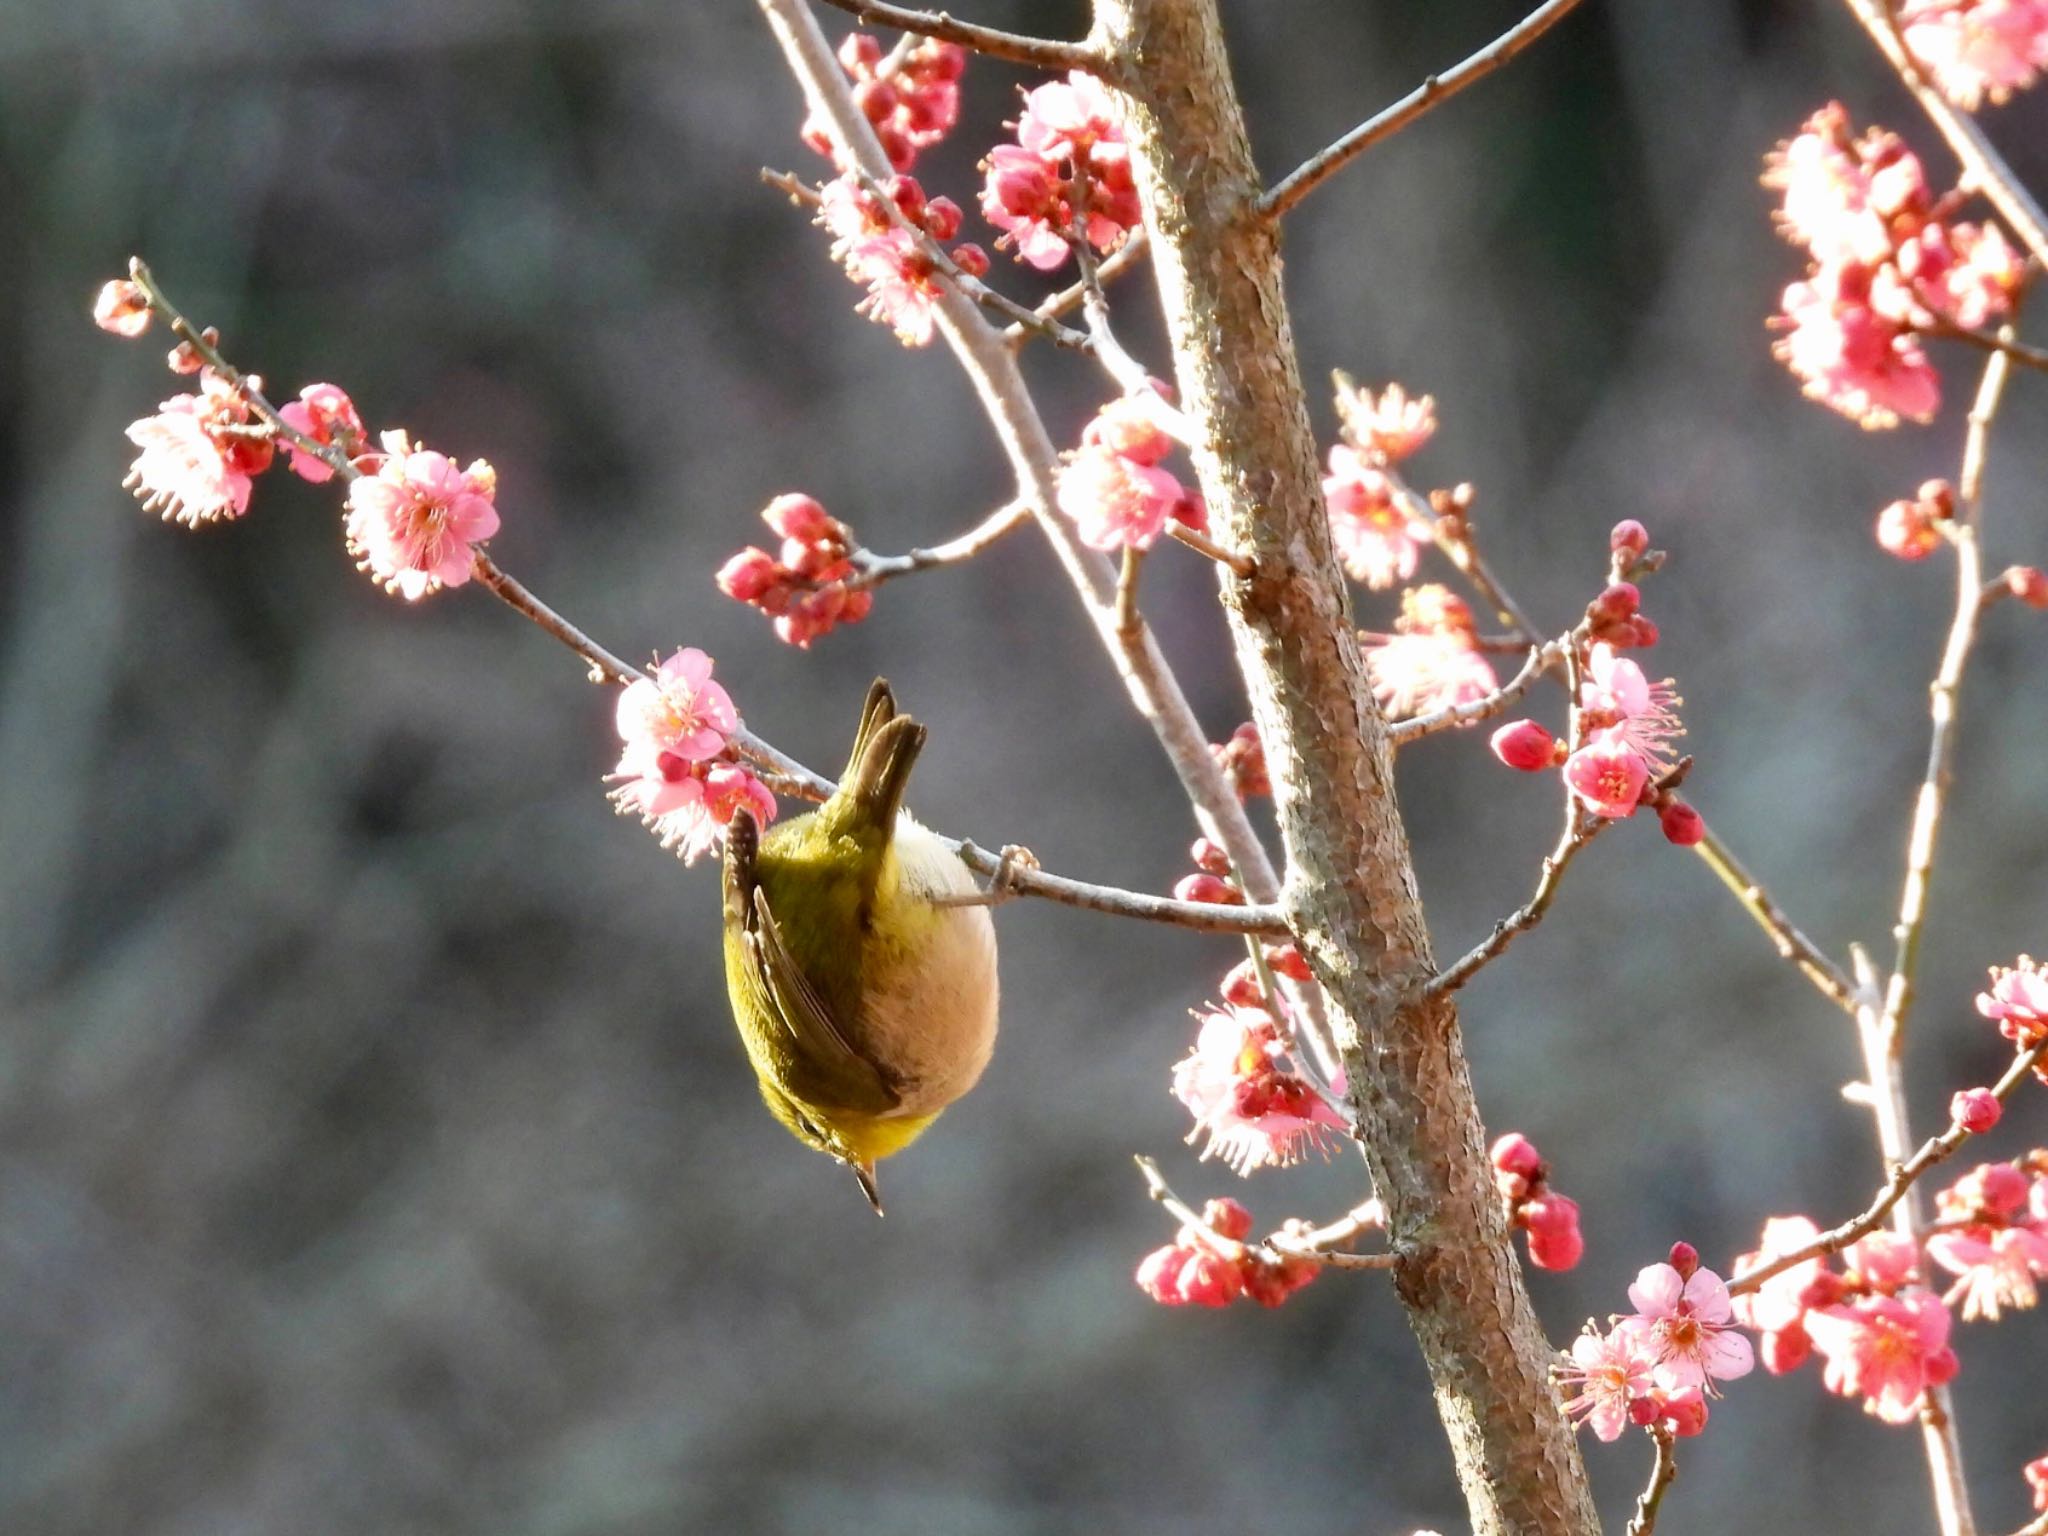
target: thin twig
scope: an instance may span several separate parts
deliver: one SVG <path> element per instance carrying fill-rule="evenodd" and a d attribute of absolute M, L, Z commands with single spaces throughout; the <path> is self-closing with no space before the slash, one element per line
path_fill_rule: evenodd
<path fill-rule="evenodd" d="M 1537 884 L 1527 904 L 1497 922 L 1487 938 L 1419 988 L 1416 995 L 1425 998 L 1454 992 L 1466 984 L 1482 969 L 1506 951 L 1516 937 L 1541 921 L 1557 895 L 1565 869 L 1588 844 L 1617 822 L 1612 818 L 1588 814 L 1576 797 L 1567 790 L 1567 815 L 1558 841 L 1542 863 Z M 1688 757 L 1656 781 L 1656 790 L 1668 791 L 1682 782 L 1692 763 Z"/>
<path fill-rule="evenodd" d="M 1862 1212 L 1795 1249 L 1775 1255 L 1728 1280 L 1730 1295 L 1750 1293 L 1777 1275 L 1806 1262 L 1835 1254 L 1879 1229 L 1920 1178 L 1932 1168 L 1945 1161 L 1975 1135 L 1958 1122 L 1939 1135 L 1928 1139 L 1910 1156 L 1897 1164 L 1869 1205 Z M 2048 1057 L 2048 1041 L 2018 1055 L 1990 1091 L 2002 1101 L 2011 1096 L 2039 1062 Z"/>
<path fill-rule="evenodd" d="M 1956 109 L 1925 76 L 1905 44 L 1884 0 L 1845 0 L 1849 8 L 1885 56 L 1963 166 L 1966 184 L 1986 196 L 2037 260 L 2048 265 L 2048 217 L 1993 146 L 1971 116 Z"/>
<path fill-rule="evenodd" d="M 1399 1254 L 1358 1254 L 1313 1246 L 1313 1240 L 1322 1233 L 1290 1233 L 1284 1230 L 1252 1243 L 1226 1237 L 1213 1228 L 1168 1185 L 1153 1159 L 1140 1155 L 1134 1158 L 1151 1198 L 1187 1227 L 1203 1244 L 1228 1261 L 1254 1254 L 1273 1264 L 1289 1258 L 1308 1260 L 1329 1268 L 1356 1270 L 1391 1270 L 1399 1263 Z M 1343 1241 L 1356 1236 L 1368 1228 L 1350 1225 L 1350 1217 L 1324 1231 L 1343 1231 Z"/>
<path fill-rule="evenodd" d="M 1080 908 L 1218 934 L 1248 934 L 1285 939 L 1291 933 L 1284 914 L 1276 907 L 1262 904 L 1226 905 L 1180 901 L 1151 894 L 1092 884 L 1011 863 L 1006 877 L 1009 889 Z M 995 878 L 1004 870 L 1004 860 L 971 842 L 951 843 L 968 867 Z"/>
<path fill-rule="evenodd" d="M 1142 619 L 1137 605 L 1137 590 L 1144 552 L 1135 546 L 1127 544 L 1123 551 L 1115 598 L 1116 623 L 1119 633 L 1128 636 L 1136 635 L 1142 625 Z"/>
<path fill-rule="evenodd" d="M 1260 199 L 1257 210 L 1268 219 L 1281 217 L 1359 155 L 1512 59 L 1572 10 L 1578 0 L 1548 0 L 1516 26 L 1445 73 L 1428 77 L 1421 86 L 1325 148 L 1286 176 Z"/>
<path fill-rule="evenodd" d="M 1440 732 L 1463 728 L 1497 716 L 1522 696 L 1561 659 L 1562 646 L 1569 641 L 1553 641 L 1528 648 L 1528 655 L 1521 669 L 1507 682 L 1479 699 L 1444 707 L 1429 713 L 1390 723 L 1389 731 L 1391 743 L 1397 748 Z"/>
<path fill-rule="evenodd" d="M 1654 1530 L 1663 1498 L 1676 1477 L 1675 1436 L 1671 1430 L 1654 1425 L 1649 1432 L 1655 1446 L 1655 1458 L 1648 1482 L 1638 1498 L 1633 1516 L 1626 1528 L 1627 1536 L 1650 1536 Z"/>
<path fill-rule="evenodd" d="M 1050 71 L 1078 70 L 1096 72 L 1103 66 L 1100 56 L 1086 45 L 1010 33 L 959 20 L 942 11 L 920 11 L 877 0 L 825 0 L 864 23 L 887 26 L 941 41 L 957 44 L 989 57 Z"/>
<path fill-rule="evenodd" d="M 907 574 L 962 563 L 1031 520 L 1032 507 L 1021 499 L 1004 506 L 961 535 L 938 545 L 916 548 L 902 555 L 882 556 L 861 549 L 850 556 L 856 573 L 844 583 L 850 591 L 872 587 Z"/>
<path fill-rule="evenodd" d="M 1930 694 L 1931 735 L 1925 772 L 1918 792 L 1908 844 L 1907 863 L 1894 935 L 1897 947 L 1881 1020 L 1888 1049 L 1896 1055 L 1901 1049 L 1900 1035 L 1911 1003 L 1927 909 L 1927 894 L 1956 745 L 1957 695 L 1974 642 L 1983 605 L 1981 548 L 1982 476 L 1991 425 L 2010 370 L 2008 357 L 1996 352 L 1987 359 L 1981 384 L 1971 411 L 1959 484 L 1958 515 L 1950 527 L 1956 555 L 1957 607 Z"/>
<path fill-rule="evenodd" d="M 1130 230 L 1117 250 L 1097 263 L 1097 283 L 1107 284 L 1143 258 L 1148 248 L 1148 233 L 1140 226 Z M 1077 282 L 1050 296 L 1035 307 L 1033 313 L 1041 319 L 1057 320 L 1079 308 L 1087 295 L 1086 285 Z M 1014 348 L 1037 332 L 1033 329 L 1013 324 L 1002 333 L 1003 340 Z"/>
<path fill-rule="evenodd" d="M 794 205 L 812 209 L 821 207 L 822 197 L 818 190 L 795 173 L 764 166 L 759 169 L 758 174 L 762 182 L 783 192 Z"/>
<path fill-rule="evenodd" d="M 2011 361 L 2037 370 L 2048 371 L 2048 350 L 2021 343 L 2015 339 L 2010 328 L 2003 328 L 1997 333 L 1981 331 L 1943 321 L 1938 318 L 1927 334 L 1964 343 L 1983 351 L 2002 354 Z"/>
<path fill-rule="evenodd" d="M 1702 836 L 1694 850 L 1769 937 L 1781 957 L 1792 964 L 1827 997 L 1852 1014 L 1860 1006 L 1856 987 L 1845 971 L 1796 927 L 1771 895 L 1740 862 L 1726 843 L 1704 821 Z"/>
<path fill-rule="evenodd" d="M 1256 570 L 1256 562 L 1249 557 L 1230 551 L 1206 535 L 1175 519 L 1169 519 L 1164 530 L 1169 537 L 1242 576 L 1249 576 Z"/>

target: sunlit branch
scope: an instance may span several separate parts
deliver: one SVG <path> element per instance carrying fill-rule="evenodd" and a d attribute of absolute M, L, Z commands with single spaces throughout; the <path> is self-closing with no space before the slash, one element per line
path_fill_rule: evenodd
<path fill-rule="evenodd" d="M 1931 1169 L 1949 1158 L 1976 1134 L 1957 1123 L 1939 1135 L 1928 1139 L 1909 1157 L 1897 1164 L 1874 1199 L 1862 1212 L 1804 1244 L 1743 1271 L 1728 1281 L 1729 1292 L 1735 1296 L 1757 1290 L 1764 1282 L 1803 1263 L 1832 1255 L 1879 1229 L 1920 1178 Z M 2002 1101 L 2010 1097 L 2039 1063 L 2048 1058 L 2048 1041 L 2017 1056 L 1990 1091 Z"/>
<path fill-rule="evenodd" d="M 944 11 L 923 11 L 875 0 L 825 0 L 864 23 L 892 27 L 944 42 L 952 42 L 989 57 L 1050 71 L 1084 70 L 1094 72 L 1102 66 L 1099 56 L 1086 45 L 1016 34 L 956 19 Z"/>
<path fill-rule="evenodd" d="M 914 549 L 902 555 L 882 556 L 861 549 L 850 556 L 856 572 L 845 584 L 849 590 L 871 587 L 905 575 L 965 562 L 1030 520 L 1033 512 L 1028 502 L 1018 500 L 1004 506 L 961 535 L 938 545 Z"/>
<path fill-rule="evenodd" d="M 1426 112 L 1486 76 L 1520 53 L 1573 9 L 1578 0 L 1548 0 L 1513 28 L 1445 73 L 1429 76 L 1421 86 L 1340 138 L 1291 172 L 1261 198 L 1257 209 L 1269 219 L 1282 216 L 1366 150 L 1403 129 Z"/>
<path fill-rule="evenodd" d="M 1648 1431 L 1655 1447 L 1655 1457 L 1648 1482 L 1638 1498 L 1633 1515 L 1626 1528 L 1627 1536 L 1652 1536 L 1664 1496 L 1676 1477 L 1675 1436 L 1671 1430 L 1661 1427 L 1653 1427 Z"/>
<path fill-rule="evenodd" d="M 1097 282 L 1105 285 L 1134 265 L 1147 254 L 1148 236 L 1142 227 L 1131 229 L 1118 249 L 1097 263 Z M 1033 313 L 1042 319 L 1056 320 L 1080 308 L 1087 295 L 1087 285 L 1077 282 L 1052 295 L 1033 308 Z M 1013 347 L 1030 337 L 1035 331 L 1019 325 L 1012 325 L 1003 332 L 1003 339 Z"/>
<path fill-rule="evenodd" d="M 1944 322 L 1938 320 L 1927 334 L 1960 342 L 1987 352 L 2001 354 L 2012 362 L 2037 370 L 2048 371 L 2048 350 L 2017 342 L 2009 326 L 1994 334 Z"/>
<path fill-rule="evenodd" d="M 1710 825 L 1702 822 L 1703 836 L 1694 849 L 1770 939 L 1781 957 L 1791 963 L 1828 998 L 1852 1013 L 1860 1006 L 1856 987 L 1845 971 L 1796 927 L 1771 895 L 1740 862 Z"/>

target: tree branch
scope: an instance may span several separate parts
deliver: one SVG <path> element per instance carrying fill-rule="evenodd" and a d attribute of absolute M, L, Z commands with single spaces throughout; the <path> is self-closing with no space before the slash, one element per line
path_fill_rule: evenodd
<path fill-rule="evenodd" d="M 1370 1227 L 1349 1217 L 1331 1227 L 1304 1232 L 1283 1229 L 1258 1242 L 1246 1242 L 1221 1235 L 1171 1189 L 1152 1158 L 1140 1155 L 1134 1158 L 1150 1196 L 1217 1254 L 1232 1261 L 1252 1252 L 1275 1264 L 1286 1258 L 1304 1259 L 1329 1268 L 1353 1270 L 1391 1270 L 1397 1265 L 1398 1254 L 1359 1254 L 1317 1244 L 1329 1233 L 1331 1242 L 1350 1241 Z"/>
<path fill-rule="evenodd" d="M 1634 1513 L 1626 1529 L 1627 1536 L 1652 1536 L 1664 1496 L 1676 1477 L 1675 1437 L 1672 1431 L 1661 1427 L 1653 1427 L 1648 1431 L 1655 1447 L 1653 1467 L 1646 1487 L 1638 1498 Z"/>
<path fill-rule="evenodd" d="M 1145 216 L 1183 407 L 1203 431 L 1194 459 L 1219 540 L 1257 562 L 1249 579 L 1223 575 L 1224 603 L 1269 769 L 1289 859 L 1288 904 L 1301 948 L 1324 992 L 1362 1148 L 1389 1215 L 1395 1286 L 1416 1329 L 1478 1536 L 1590 1536 L 1599 1526 L 1576 1446 L 1548 1384 L 1549 1349 L 1526 1298 L 1500 1211 L 1451 1000 L 1414 994 L 1435 969 L 1396 799 L 1387 726 L 1371 692 L 1335 556 L 1280 276 L 1275 224 L 1257 215 L 1260 193 L 1213 0 L 1097 0 L 1095 36 L 1104 41 Z"/>
<path fill-rule="evenodd" d="M 1855 985 L 1837 963 L 1796 927 L 1771 895 L 1740 862 L 1725 842 L 1703 821 L 1703 835 L 1695 850 L 1771 940 L 1782 958 L 1790 962 L 1829 999 L 1852 1014 L 1860 1004 Z"/>
<path fill-rule="evenodd" d="M 1444 731 L 1463 728 L 1497 716 L 1522 696 L 1561 659 L 1563 642 L 1553 641 L 1531 648 L 1522 668 L 1508 682 L 1481 698 L 1391 723 L 1389 727 L 1390 742 L 1397 748 Z"/>
<path fill-rule="evenodd" d="M 1872 38 L 1963 166 L 1966 182 L 1991 202 L 2037 260 L 2048 265 L 2048 217 L 1982 132 L 1975 119 L 1954 107 L 1924 75 L 1900 35 L 1886 0 L 1844 0 L 1850 10 Z"/>
<path fill-rule="evenodd" d="M 1269 219 L 1278 219 L 1369 148 L 1400 131 L 1435 106 L 1488 75 L 1529 46 L 1573 9 L 1579 0 L 1548 0 L 1506 33 L 1443 74 L 1429 76 L 1421 86 L 1313 156 L 1280 181 L 1258 201 L 1258 213 Z"/>
<path fill-rule="evenodd" d="M 1096 279 L 1099 284 L 1106 284 L 1143 258 L 1148 248 L 1148 237 L 1142 227 L 1130 231 L 1121 246 L 1097 265 Z M 1040 320 L 1056 320 L 1081 307 L 1087 295 L 1087 284 L 1077 282 L 1052 295 L 1036 306 L 1033 312 Z M 1014 347 L 1037 332 L 1033 329 L 1013 324 L 1002 333 L 1004 341 Z"/>
<path fill-rule="evenodd" d="M 1953 1124 L 1946 1132 L 1925 1141 L 1912 1155 L 1897 1163 L 1878 1193 L 1862 1212 L 1793 1250 L 1760 1263 L 1727 1281 L 1730 1295 L 1750 1293 L 1775 1276 L 1808 1261 L 1832 1255 L 1879 1229 L 1924 1173 L 1946 1160 L 1974 1136 L 1960 1124 Z M 2048 1041 L 2018 1055 L 1990 1091 L 2002 1101 L 2010 1097 L 2038 1064 L 2048 1057 Z"/>
<path fill-rule="evenodd" d="M 902 555 L 884 556 L 860 549 L 851 556 L 856 574 L 845 583 L 849 591 L 873 587 L 905 575 L 965 562 L 1030 520 L 1033 512 L 1029 502 L 1018 500 L 996 510 L 977 525 L 949 541 L 929 547 L 916 548 Z"/>
<path fill-rule="evenodd" d="M 876 0 L 825 0 L 864 23 L 891 27 L 945 42 L 955 43 L 985 56 L 1049 71 L 1083 70 L 1093 72 L 1101 69 L 1101 57 L 1086 45 L 1015 34 L 959 20 L 942 11 L 921 11 Z"/>

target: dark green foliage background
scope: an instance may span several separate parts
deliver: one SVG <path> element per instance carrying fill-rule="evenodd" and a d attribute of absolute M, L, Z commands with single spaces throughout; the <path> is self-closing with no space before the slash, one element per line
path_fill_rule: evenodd
<path fill-rule="evenodd" d="M 724 1010 L 712 876 L 682 869 L 604 805 L 609 703 L 548 643 L 468 593 L 405 609 L 349 570 L 329 496 L 275 476 L 243 527 L 186 535 L 123 500 L 124 424 L 171 391 L 156 341 L 122 347 L 86 324 L 89 295 L 134 250 L 280 390 L 339 380 L 374 418 L 500 470 L 503 562 L 624 653 L 705 645 L 756 728 L 818 764 L 838 760 L 869 677 L 885 671 L 934 732 L 914 798 L 932 823 L 1087 876 L 1163 889 L 1182 869 L 1190 822 L 1043 549 L 1025 534 L 974 567 L 887 588 L 870 623 L 794 653 L 709 582 L 772 493 L 807 488 L 885 551 L 957 530 L 1007 495 L 992 439 L 943 354 L 909 354 L 859 319 L 813 228 L 753 178 L 759 164 L 814 168 L 766 30 L 741 0 L 430 0 L 318 6 L 273 0 L 12 0 L 0 27 L 0 1524 L 13 1536 L 670 1532 L 1135 1533 L 1462 1528 L 1454 1483 L 1398 1307 L 1371 1279 L 1327 1278 L 1276 1315 L 1162 1312 L 1129 1286 L 1131 1265 L 1166 1234 L 1127 1159 L 1160 1152 L 1185 1194 L 1244 1193 L 1262 1218 L 1336 1212 L 1360 1193 L 1353 1161 L 1250 1185 L 1190 1160 L 1165 1077 L 1231 947 L 1025 902 L 1004 909 L 1005 1039 L 985 1086 L 888 1172 L 888 1222 L 762 1114 Z M 1689 704 L 1697 799 L 1825 944 L 1884 939 L 1947 592 L 1944 572 L 1885 560 L 1866 531 L 1879 504 L 1954 466 L 1973 359 L 1947 356 L 1949 404 L 1936 426 L 1871 437 L 1806 404 L 1767 355 L 1762 320 L 1797 261 L 1771 234 L 1757 157 L 1829 95 L 1906 131 L 1944 179 L 1949 163 L 1834 6 L 1592 2 L 1532 55 L 1373 156 L 1295 216 L 1287 255 L 1304 365 L 1434 391 L 1445 425 L 1418 472 L 1476 482 L 1491 552 L 1540 616 L 1562 625 L 1598 578 L 1609 524 L 1641 516 L 1675 558 L 1649 599 Z M 1548 923 L 1468 993 L 1468 1038 L 1488 1122 L 1535 1136 L 1587 1212 L 1587 1263 L 1532 1286 L 1556 1337 L 1622 1304 L 1626 1280 L 1679 1236 L 1723 1262 L 1774 1211 L 1846 1212 L 1875 1178 L 1867 1118 L 1835 1096 L 1854 1059 L 1846 1028 L 1776 960 L 1700 865 L 1642 826 L 1588 854 Z M 1968 1003 L 1983 966 L 2046 943 L 2042 620 L 1999 610 L 1974 673 L 1913 1062 L 1922 1123 L 2001 1059 Z M 1913 1439 L 1824 1396 L 1812 1378 L 1742 1381 L 1686 1458 L 1669 1517 L 1689 1530 L 1922 1532 L 1929 1525 Z M 1514 4 L 1228 0 L 1259 158 L 1275 173 L 1514 20 Z M 1555 819 L 1547 786 L 1499 771 L 1469 739 L 1418 748 L 1401 777 L 1439 947 L 1460 949 L 1525 892 Z M 2048 1449 L 2042 1321 L 2030 1315 L 1962 1338 L 1961 1409 L 1990 1530 L 2024 1517 L 2019 1462 Z M 1147 571 L 1145 599 L 1214 736 L 1244 715 L 1203 569 L 1167 550 Z M 2048 558 L 2048 390 L 2018 379 L 1990 478 L 1994 556 Z M 965 205 L 1018 76 L 976 66 L 960 139 L 920 169 Z M 1033 357 L 1056 433 L 1069 440 L 1105 387 L 1074 359 Z M 2048 100 L 1987 117 L 2037 187 L 2048 185 Z M 1629 1445 L 1588 1450 L 1617 1519 L 1646 1463 Z M 1078 32 L 1080 9 L 982 2 L 987 20 Z M 1128 341 L 1161 357 L 1143 277 L 1120 291 Z M 2048 1138 L 2038 1093 L 1992 1143 L 2005 1156 Z"/>

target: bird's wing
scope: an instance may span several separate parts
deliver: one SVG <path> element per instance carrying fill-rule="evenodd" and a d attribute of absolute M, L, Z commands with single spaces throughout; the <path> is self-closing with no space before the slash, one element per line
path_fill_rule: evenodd
<path fill-rule="evenodd" d="M 759 1003 L 766 1022 L 781 1037 L 774 1053 L 788 1061 L 788 1090 L 797 1098 L 828 1108 L 841 1108 L 882 1115 L 900 1106 L 900 1092 L 874 1063 L 854 1049 L 833 1013 L 788 947 L 754 867 L 757 831 L 741 812 L 729 830 L 725 892 L 728 915 L 738 930 L 745 985 Z"/>

